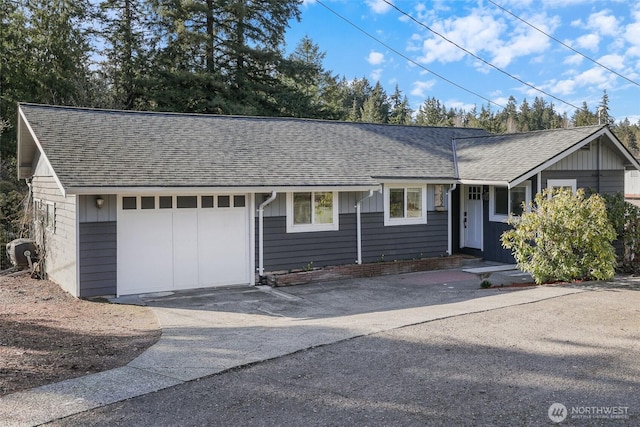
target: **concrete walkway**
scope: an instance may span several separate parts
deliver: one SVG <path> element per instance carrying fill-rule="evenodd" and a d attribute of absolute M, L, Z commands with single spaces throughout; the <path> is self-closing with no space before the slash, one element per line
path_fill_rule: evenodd
<path fill-rule="evenodd" d="M 126 366 L 9 395 L 0 399 L 0 426 L 32 426 L 156 391 L 241 366 L 282 356 L 301 350 L 402 327 L 451 317 L 509 307 L 577 293 L 582 289 L 560 287 L 512 288 L 480 290 L 475 276 L 458 270 L 449 270 L 307 285 L 287 288 L 249 287 L 222 288 L 161 295 L 146 294 L 138 298 L 152 308 L 162 326 L 162 336 L 156 344 Z M 523 280 L 519 278 L 492 277 L 492 282 Z"/>

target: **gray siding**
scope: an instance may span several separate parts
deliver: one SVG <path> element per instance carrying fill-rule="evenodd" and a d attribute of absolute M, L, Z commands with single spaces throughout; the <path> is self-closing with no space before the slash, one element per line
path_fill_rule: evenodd
<path fill-rule="evenodd" d="M 72 195 L 63 196 L 54 178 L 46 175 L 35 175 L 32 180 L 32 186 L 33 198 L 45 204 L 52 203 L 55 209 L 54 224 L 45 228 L 42 224 L 43 219 L 40 214 L 36 216 L 35 231 L 35 238 L 39 245 L 44 247 L 45 258 L 44 267 L 48 278 L 58 284 L 65 290 L 71 294 L 77 297 L 76 230 L 76 196 Z M 37 173 L 48 174 L 48 169 L 41 160 L 36 167 Z"/>
<path fill-rule="evenodd" d="M 105 222 L 116 221 L 117 217 L 117 202 L 116 195 L 100 195 L 104 200 L 104 206 L 100 209 L 96 208 L 95 201 L 98 195 L 80 195 L 78 198 L 78 218 L 80 223 L 89 222 Z"/>
<path fill-rule="evenodd" d="M 588 149 L 581 149 L 571 154 L 548 168 L 548 170 L 566 171 L 589 170 L 624 169 L 624 162 L 617 148 L 605 143 L 600 144 L 600 153 L 598 150 L 598 142 L 594 141 L 587 145 Z"/>
<path fill-rule="evenodd" d="M 80 297 L 88 297 L 102 295 L 114 295 L 118 292 L 116 288 L 117 280 L 117 230 L 116 221 L 106 222 L 80 223 L 79 228 L 80 233 L 79 240 L 80 291 Z"/>
<path fill-rule="evenodd" d="M 269 217 L 264 219 L 264 262 L 266 271 L 303 269 L 311 263 L 314 268 L 335 265 L 353 264 L 357 261 L 356 218 L 355 214 L 341 214 L 340 219 L 340 230 L 336 231 L 301 233 L 286 233 L 286 217 Z M 362 213 L 362 250 L 363 262 L 387 261 L 445 255 L 447 248 L 447 212 L 428 212 L 428 224 L 384 227 L 383 213 Z"/>
<path fill-rule="evenodd" d="M 577 188 L 591 189 L 600 193 L 615 193 L 624 191 L 624 170 L 601 170 L 599 176 L 597 170 L 575 171 L 553 171 L 547 170 L 542 172 L 542 187 L 546 188 L 548 179 L 577 179 Z"/>

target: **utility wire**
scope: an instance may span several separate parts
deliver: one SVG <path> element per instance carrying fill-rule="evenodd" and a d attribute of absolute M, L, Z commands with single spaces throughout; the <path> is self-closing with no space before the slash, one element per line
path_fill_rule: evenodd
<path fill-rule="evenodd" d="M 586 55 L 566 44 L 560 40 L 549 34 L 537 27 L 523 19 L 513 13 L 500 5 L 491 0 L 487 1 L 491 3 L 500 9 L 527 25 L 551 39 L 586 59 L 592 62 L 627 81 L 635 85 L 640 87 L 640 83 L 637 82 L 623 75 L 608 67 L 594 59 Z"/>
<path fill-rule="evenodd" d="M 398 11 L 400 13 L 439 37 L 492 68 L 502 73 L 524 85 L 558 101 L 579 110 L 580 108 L 575 105 L 537 87 L 523 80 L 496 66 L 484 59 L 480 57 L 463 47 L 416 19 L 412 16 L 399 8 L 388 0 L 382 0 L 387 4 Z"/>
<path fill-rule="evenodd" d="M 321 0 L 316 0 L 317 3 L 324 7 L 332 13 L 367 36 L 404 59 L 452 85 L 488 102 L 488 103 L 504 109 L 505 107 L 471 90 L 466 88 L 459 84 L 427 68 L 379 39 L 369 33 L 365 30 L 338 13 L 325 4 Z"/>

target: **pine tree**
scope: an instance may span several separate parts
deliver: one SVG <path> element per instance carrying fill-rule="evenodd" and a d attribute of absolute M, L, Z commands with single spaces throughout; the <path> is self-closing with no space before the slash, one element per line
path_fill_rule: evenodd
<path fill-rule="evenodd" d="M 371 123 L 387 123 L 389 120 L 389 113 L 390 107 L 388 102 L 386 93 L 379 82 L 377 82 L 368 98 L 365 101 L 361 113 L 361 121 Z"/>
<path fill-rule="evenodd" d="M 389 102 L 391 110 L 389 116 L 389 123 L 396 124 L 401 124 L 405 125 L 411 123 L 411 119 L 412 111 L 409 105 L 407 97 L 402 95 L 398 85 L 396 84 L 394 92 L 389 98 Z"/>

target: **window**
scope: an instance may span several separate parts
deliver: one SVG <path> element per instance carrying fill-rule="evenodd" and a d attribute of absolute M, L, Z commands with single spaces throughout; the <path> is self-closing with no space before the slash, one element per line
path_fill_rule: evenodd
<path fill-rule="evenodd" d="M 520 216 L 523 212 L 523 202 L 528 205 L 531 200 L 531 185 L 530 180 L 511 189 L 505 187 L 490 187 L 490 221 L 500 222 L 504 222 L 508 220 L 509 215 Z"/>
<path fill-rule="evenodd" d="M 548 179 L 547 182 L 547 187 L 549 190 L 560 189 L 568 189 L 575 193 L 577 189 L 577 179 Z M 551 194 L 548 195 L 551 197 Z"/>
<path fill-rule="evenodd" d="M 173 206 L 173 197 L 171 196 L 160 196 L 159 199 L 159 208 L 162 209 L 171 209 Z"/>
<path fill-rule="evenodd" d="M 427 218 L 426 213 L 427 209 L 426 202 L 426 185 L 408 185 L 406 186 L 396 185 L 385 186 L 384 198 L 385 200 L 385 216 L 384 221 L 385 225 L 423 224 L 427 222 Z"/>
<path fill-rule="evenodd" d="M 141 209 L 145 210 L 146 209 L 151 209 L 151 210 L 155 209 L 155 197 L 153 196 L 142 196 L 141 199 Z"/>
<path fill-rule="evenodd" d="M 133 196 L 134 197 L 122 197 L 122 209 L 125 210 L 133 210 L 137 209 L 137 197 Z"/>
<path fill-rule="evenodd" d="M 230 207 L 230 196 L 224 195 L 226 196 L 218 196 L 217 201 L 218 199 L 218 205 L 216 205 L 220 208 L 225 208 Z"/>
<path fill-rule="evenodd" d="M 177 196 L 177 202 L 176 204 L 178 209 L 189 208 L 197 208 L 197 196 Z"/>
<path fill-rule="evenodd" d="M 245 196 L 243 195 L 235 195 L 233 201 L 234 199 L 234 207 L 245 207 Z"/>
<path fill-rule="evenodd" d="M 338 213 L 337 192 L 296 192 L 294 193 L 287 193 L 287 232 L 299 232 L 322 231 L 338 230 Z"/>
<path fill-rule="evenodd" d="M 46 205 L 46 228 L 51 231 L 55 233 L 55 204 L 51 202 L 47 202 Z"/>
<path fill-rule="evenodd" d="M 213 208 L 214 206 L 214 196 L 201 196 L 201 207 L 204 208 Z"/>

